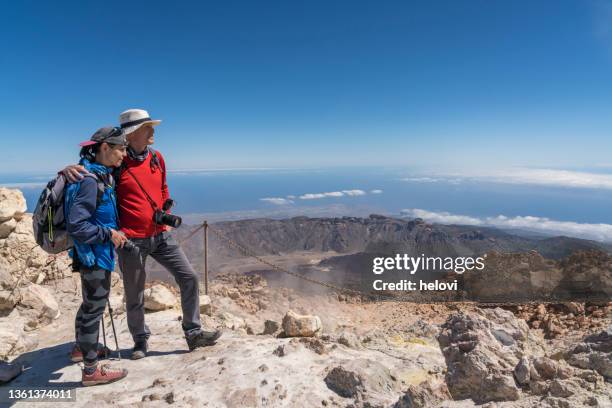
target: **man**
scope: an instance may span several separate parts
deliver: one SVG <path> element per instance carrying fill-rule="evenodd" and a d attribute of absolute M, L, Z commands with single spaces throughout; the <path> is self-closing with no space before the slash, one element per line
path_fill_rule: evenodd
<path fill-rule="evenodd" d="M 162 210 L 170 197 L 166 181 L 166 170 L 163 155 L 149 147 L 154 143 L 155 126 L 159 125 L 160 120 L 152 120 L 147 111 L 140 109 L 129 109 L 120 114 L 120 125 L 126 135 L 128 143 L 127 156 L 116 175 L 120 229 L 137 247 L 132 250 L 118 248 L 119 264 L 123 277 L 126 300 L 128 326 L 134 341 L 132 359 L 139 359 L 146 356 L 148 349 L 148 340 L 151 333 L 145 322 L 144 309 L 144 288 L 146 277 L 145 263 L 149 255 L 168 270 L 172 274 L 180 289 L 182 312 L 182 325 L 189 350 L 213 344 L 222 334 L 217 330 L 203 330 L 200 321 L 198 276 L 174 238 L 168 234 L 168 227 L 160 222 L 159 217 L 155 220 L 155 213 Z M 80 166 L 69 166 L 63 172 L 70 181 L 81 179 L 83 170 Z"/>

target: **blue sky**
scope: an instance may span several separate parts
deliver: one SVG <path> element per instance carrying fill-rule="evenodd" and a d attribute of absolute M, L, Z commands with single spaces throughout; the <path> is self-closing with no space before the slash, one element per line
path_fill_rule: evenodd
<path fill-rule="evenodd" d="M 53 170 L 75 160 L 78 150 L 76 144 L 102 125 L 116 122 L 119 111 L 140 106 L 164 121 L 158 129 L 157 148 L 164 152 L 171 168 L 299 167 L 376 165 L 421 166 L 438 170 L 514 166 L 566 169 L 612 168 L 612 3 L 603 1 L 482 1 L 418 1 L 200 2 L 4 2 L 0 7 L 0 113 L 2 152 L 0 173 Z"/>

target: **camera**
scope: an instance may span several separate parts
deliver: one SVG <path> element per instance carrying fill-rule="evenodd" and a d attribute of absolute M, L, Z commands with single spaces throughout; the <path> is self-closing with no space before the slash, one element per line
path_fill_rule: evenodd
<path fill-rule="evenodd" d="M 166 225 L 174 228 L 178 228 L 182 223 L 182 218 L 178 216 L 170 214 L 168 212 L 174 204 L 174 200 L 168 198 L 164 203 L 161 210 L 155 210 L 153 217 L 153 221 L 157 224 Z"/>

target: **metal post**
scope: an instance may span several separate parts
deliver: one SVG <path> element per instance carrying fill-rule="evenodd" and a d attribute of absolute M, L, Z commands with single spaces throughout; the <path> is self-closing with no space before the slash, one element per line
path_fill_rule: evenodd
<path fill-rule="evenodd" d="M 204 284 L 205 294 L 208 295 L 208 225 L 207 221 L 204 221 L 204 276 Z"/>

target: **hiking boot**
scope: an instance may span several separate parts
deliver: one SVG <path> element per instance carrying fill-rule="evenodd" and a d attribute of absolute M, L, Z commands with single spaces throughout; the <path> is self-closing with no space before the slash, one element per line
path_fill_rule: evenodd
<path fill-rule="evenodd" d="M 127 376 L 128 371 L 125 369 L 113 369 L 105 365 L 103 366 L 98 365 L 93 373 L 89 375 L 85 373 L 85 370 L 83 370 L 82 375 L 82 384 L 85 386 L 90 386 L 97 385 L 106 384 L 120 380 Z"/>
<path fill-rule="evenodd" d="M 148 341 L 144 340 L 143 341 L 139 341 L 135 343 L 131 357 L 132 360 L 142 359 L 146 356 L 148 348 L 147 342 Z"/>
<path fill-rule="evenodd" d="M 202 347 L 213 345 L 217 339 L 221 336 L 221 332 L 219 330 L 205 331 L 203 330 L 192 336 L 186 338 L 187 343 L 190 351 L 192 351 L 197 348 Z"/>
<path fill-rule="evenodd" d="M 76 343 L 70 353 L 70 360 L 75 363 L 83 361 L 83 355 L 78 345 Z M 111 352 L 111 350 L 101 345 L 98 345 L 97 356 L 99 359 L 106 358 Z"/>

